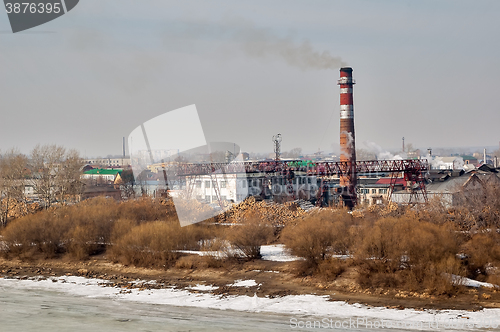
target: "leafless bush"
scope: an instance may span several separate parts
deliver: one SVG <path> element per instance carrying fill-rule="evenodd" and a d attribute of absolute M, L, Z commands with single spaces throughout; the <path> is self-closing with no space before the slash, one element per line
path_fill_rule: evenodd
<path fill-rule="evenodd" d="M 257 259 L 261 257 L 260 250 L 261 245 L 267 244 L 269 240 L 273 237 L 274 231 L 274 227 L 270 224 L 263 221 L 255 215 L 251 215 L 240 225 L 232 226 L 227 235 L 227 240 L 235 247 L 242 251 L 247 259 Z"/>
<path fill-rule="evenodd" d="M 60 218 L 55 217 L 50 211 L 44 211 L 34 215 L 29 215 L 11 222 L 2 232 L 4 240 L 8 249 L 6 254 L 28 259 L 40 256 L 48 258 L 53 257 L 64 251 L 64 245 L 67 241 L 66 235 L 71 226 Z"/>
<path fill-rule="evenodd" d="M 287 248 L 295 255 L 304 258 L 305 262 L 299 263 L 299 273 L 306 274 L 310 274 L 315 272 L 321 262 L 329 259 L 334 254 L 348 254 L 352 243 L 353 228 L 351 230 L 352 218 L 346 211 L 340 210 L 324 210 L 324 211 L 307 216 L 295 225 L 286 227 L 282 233 L 282 239 Z"/>
<path fill-rule="evenodd" d="M 133 200 L 129 200 L 120 204 L 120 218 L 135 220 L 138 222 L 162 220 L 170 219 L 176 216 L 174 204 L 171 199 L 155 199 L 148 197 L 143 197 Z"/>
<path fill-rule="evenodd" d="M 324 260 L 320 262 L 317 269 L 317 273 L 326 280 L 335 280 L 339 276 L 347 269 L 348 263 L 344 260 L 336 258 L 329 258 L 331 259 Z"/>
<path fill-rule="evenodd" d="M 467 265 L 468 276 L 481 281 L 485 281 L 489 275 L 493 275 L 496 269 L 500 267 L 500 235 L 495 232 L 488 232 L 484 233 L 480 233 L 473 235 L 469 241 L 464 246 L 464 251 L 467 257 L 466 261 Z"/>
<path fill-rule="evenodd" d="M 455 274 L 462 275 L 464 272 L 459 261 L 456 256 L 459 251 L 459 240 L 454 229 L 448 225 L 439 225 L 416 219 L 416 215 L 409 213 L 397 218 L 393 217 L 383 218 L 372 225 L 364 225 L 362 235 L 357 244 L 355 254 L 358 261 L 360 274 L 358 282 L 364 287 L 399 287 L 414 291 L 423 290 L 439 293 L 448 293 L 456 290 L 456 285 L 447 280 L 448 276 Z"/>
<path fill-rule="evenodd" d="M 121 237 L 117 238 L 110 251 L 110 257 L 124 264 L 130 264 L 140 266 L 150 266 L 167 267 L 172 265 L 180 256 L 179 250 L 194 249 L 199 249 L 198 244 L 201 234 L 199 227 L 193 225 L 181 228 L 177 220 L 172 221 L 156 221 L 144 223 L 131 227 L 128 232 L 124 233 Z"/>

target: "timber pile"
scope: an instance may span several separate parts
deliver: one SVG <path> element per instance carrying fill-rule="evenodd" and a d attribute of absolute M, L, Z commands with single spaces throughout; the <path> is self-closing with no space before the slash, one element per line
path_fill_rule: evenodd
<path fill-rule="evenodd" d="M 306 211 L 300 207 L 297 202 L 288 202 L 283 204 L 279 204 L 262 201 L 256 201 L 254 197 L 250 197 L 239 204 L 235 205 L 224 213 L 220 214 L 218 218 L 218 222 L 225 223 L 242 223 L 247 219 L 255 216 L 264 221 L 276 225 L 284 225 L 291 221 L 304 215 Z"/>
<path fill-rule="evenodd" d="M 16 219 L 36 212 L 41 210 L 43 208 L 37 203 L 26 203 L 18 201 L 10 198 L 8 202 L 4 201 L 2 203 L 2 211 L 8 205 L 8 219 Z"/>

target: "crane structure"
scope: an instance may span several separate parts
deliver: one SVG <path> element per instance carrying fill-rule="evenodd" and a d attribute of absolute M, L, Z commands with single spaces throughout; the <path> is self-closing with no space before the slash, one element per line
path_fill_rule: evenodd
<path fill-rule="evenodd" d="M 425 184 L 425 175 L 429 169 L 428 161 L 424 159 L 416 160 L 411 159 L 409 160 L 383 160 L 357 161 L 354 166 L 349 161 L 331 162 L 321 162 L 285 161 L 249 161 L 226 163 L 178 163 L 166 165 L 169 173 L 177 177 L 195 177 L 204 175 L 245 173 L 249 174 L 256 173 L 263 173 L 267 174 L 272 173 L 276 176 L 290 176 L 290 174 L 300 174 L 308 176 L 315 176 L 319 178 L 326 179 L 337 176 L 340 177 L 347 176 L 353 172 L 356 174 L 362 174 L 391 173 L 391 180 L 389 192 L 389 199 L 392 194 L 397 178 L 402 175 L 407 183 L 407 187 L 411 192 L 410 198 L 417 195 L 422 195 L 425 202 L 427 202 L 427 196 Z"/>

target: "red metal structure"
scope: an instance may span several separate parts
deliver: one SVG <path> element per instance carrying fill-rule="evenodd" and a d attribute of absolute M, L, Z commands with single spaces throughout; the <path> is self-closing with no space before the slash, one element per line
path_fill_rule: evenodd
<path fill-rule="evenodd" d="M 407 188 L 411 190 L 414 195 L 421 194 L 427 202 L 427 196 L 425 186 L 425 174 L 429 168 L 427 160 L 423 159 L 421 160 L 384 160 L 362 161 L 356 162 L 354 165 L 349 162 L 325 162 L 309 163 L 303 166 L 297 166 L 297 163 L 293 161 L 287 162 L 277 161 L 261 162 L 249 162 L 217 163 L 191 164 L 190 163 L 172 164 L 167 167 L 169 173 L 178 177 L 189 177 L 212 174 L 216 172 L 229 174 L 234 173 L 262 173 L 266 174 L 273 173 L 276 175 L 285 176 L 292 174 L 314 176 L 322 178 L 326 178 L 338 175 L 340 179 L 346 175 L 362 173 L 368 174 L 381 173 L 391 173 L 391 183 L 389 191 L 389 198 L 393 191 L 395 182 L 401 174 L 407 183 Z"/>

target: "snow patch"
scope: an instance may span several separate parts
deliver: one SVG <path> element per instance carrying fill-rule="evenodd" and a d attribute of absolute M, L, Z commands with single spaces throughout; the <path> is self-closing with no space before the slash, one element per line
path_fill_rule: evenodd
<path fill-rule="evenodd" d="M 229 284 L 226 286 L 241 287 L 247 287 L 260 286 L 260 284 L 257 284 L 255 280 L 251 279 L 247 280 L 236 280 L 233 284 Z"/>
<path fill-rule="evenodd" d="M 261 246 L 261 255 L 263 260 L 282 262 L 286 262 L 300 260 L 301 258 L 292 255 L 287 252 L 285 246 L 282 244 L 278 244 L 276 245 L 265 245 Z"/>
<path fill-rule="evenodd" d="M 206 285 L 198 284 L 194 286 L 191 286 L 187 287 L 188 289 L 202 291 L 212 291 L 218 289 L 219 287 L 211 285 Z"/>
<path fill-rule="evenodd" d="M 491 288 L 500 288 L 498 285 L 496 285 L 489 283 L 477 281 L 469 278 L 463 277 L 456 275 L 452 275 L 452 281 L 457 284 L 469 287 L 473 287 L 478 288 L 482 287 Z"/>

